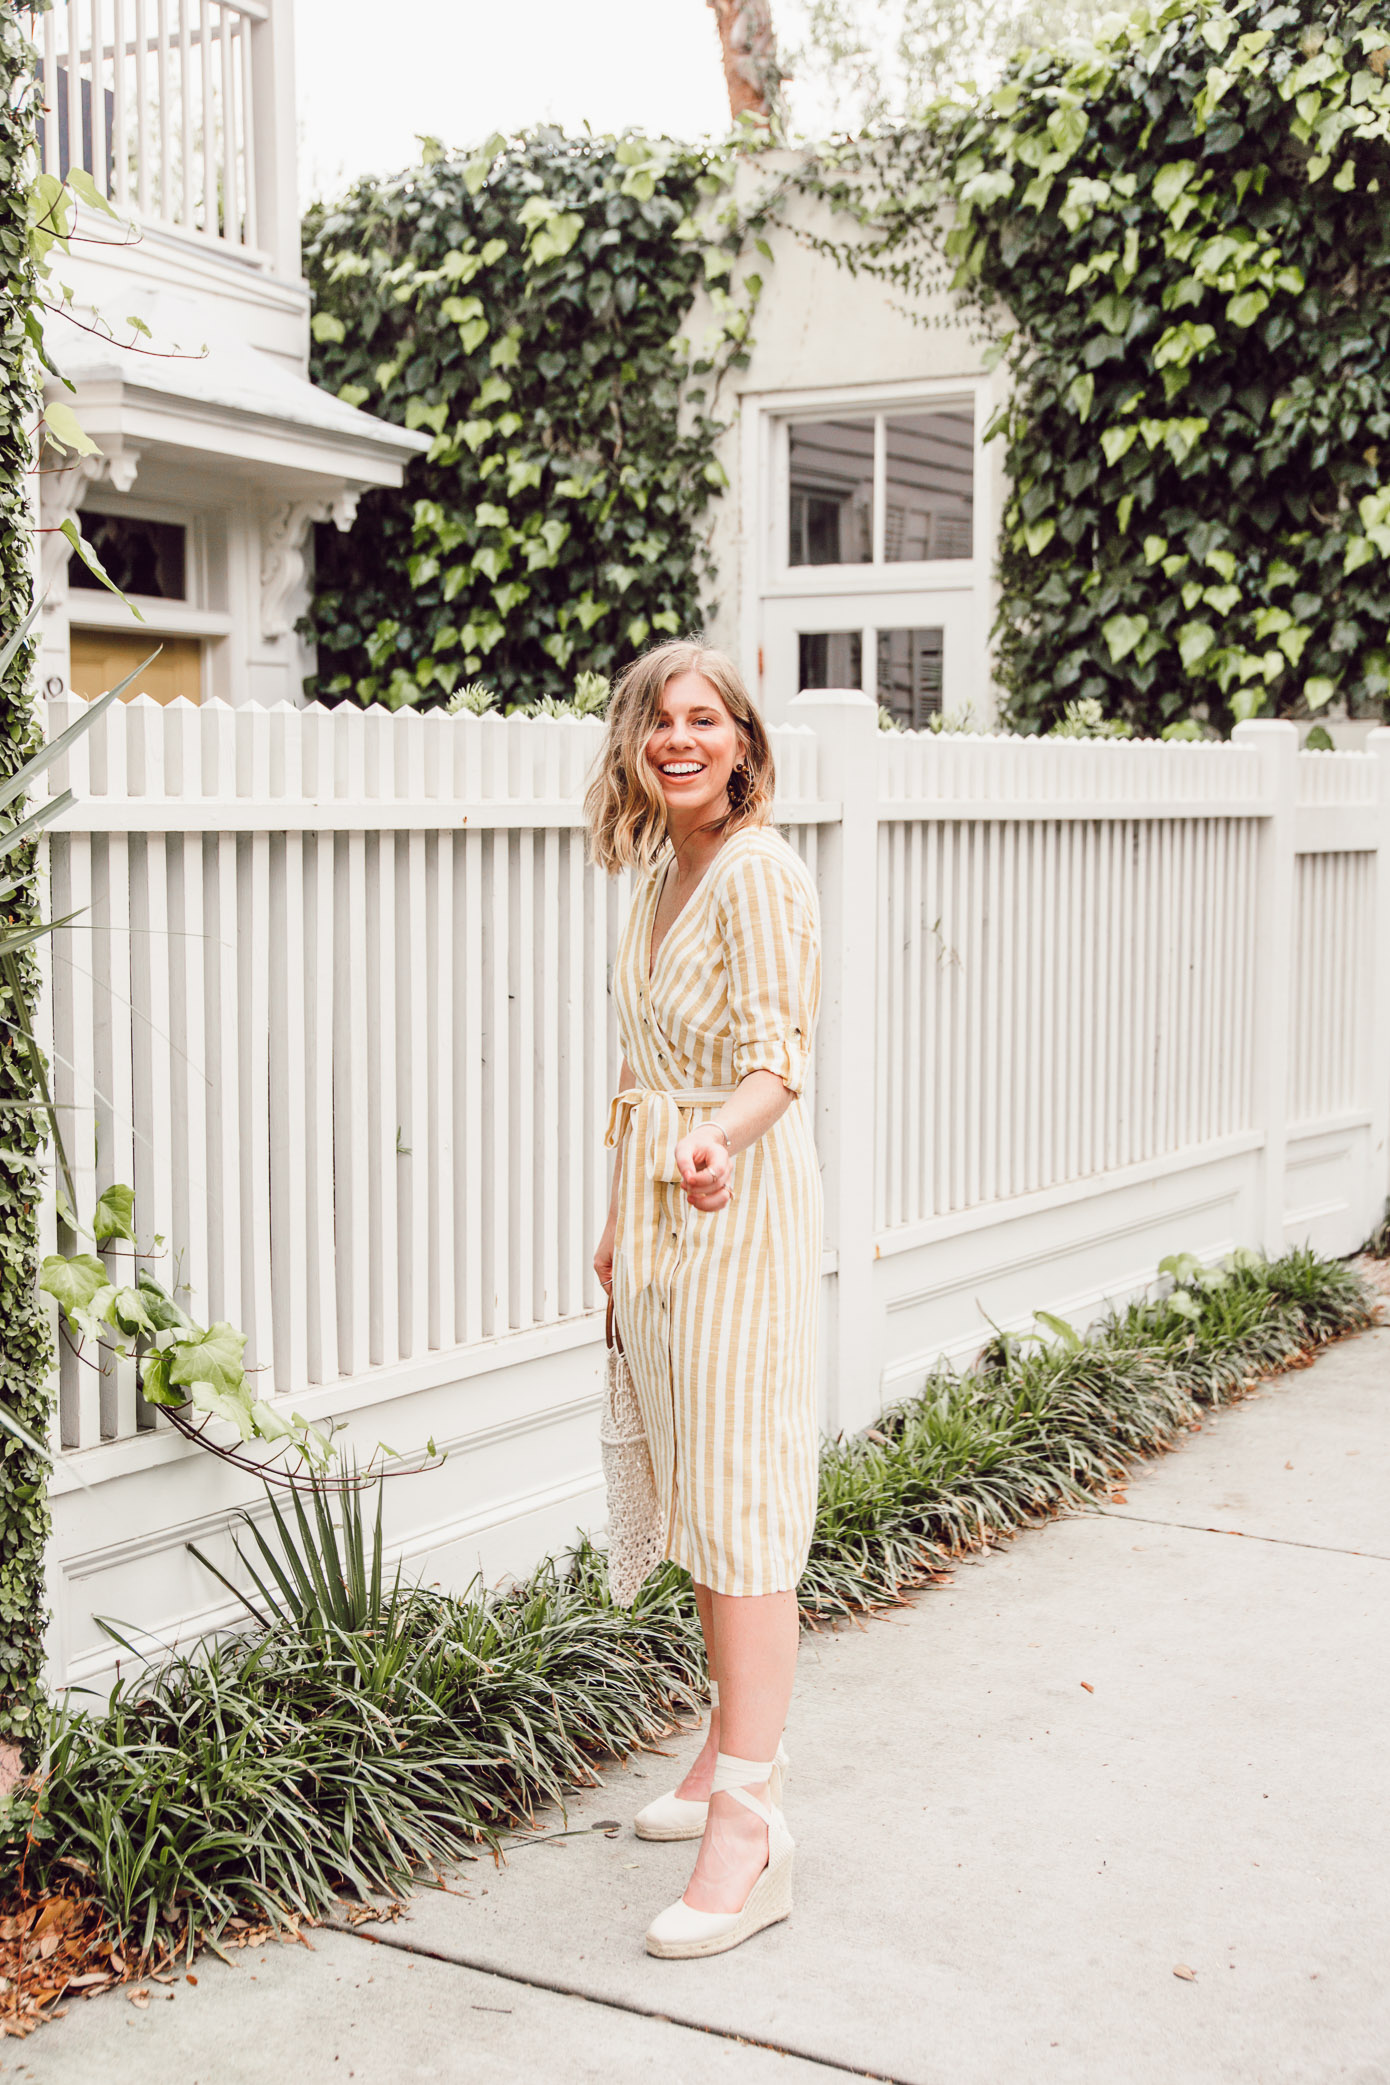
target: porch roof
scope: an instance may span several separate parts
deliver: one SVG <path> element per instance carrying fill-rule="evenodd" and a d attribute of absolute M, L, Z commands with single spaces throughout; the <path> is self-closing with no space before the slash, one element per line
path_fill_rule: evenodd
<path fill-rule="evenodd" d="M 77 393 L 71 401 L 84 428 L 108 458 L 134 451 L 143 458 L 158 455 L 185 464 L 207 460 L 224 476 L 255 481 L 292 497 L 336 487 L 398 486 L 410 458 L 428 448 L 431 436 L 407 430 L 348 405 L 313 383 L 296 363 L 214 327 L 220 315 L 205 303 L 143 309 L 154 337 L 129 348 L 56 319 L 51 323 L 50 350 Z M 50 384 L 50 395 L 69 397 L 58 385 Z"/>

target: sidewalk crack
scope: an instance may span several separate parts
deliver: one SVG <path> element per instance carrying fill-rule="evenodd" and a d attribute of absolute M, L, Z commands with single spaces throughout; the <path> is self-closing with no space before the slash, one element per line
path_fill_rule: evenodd
<path fill-rule="evenodd" d="M 1111 1512 L 1103 1508 L 1077 1517 L 1109 1518 L 1118 1522 L 1163 1527 L 1207 1533 L 1280 1546 L 1289 1546 L 1321 1553 L 1349 1556 L 1365 1560 L 1390 1562 L 1390 1554 L 1248 1532 L 1243 1530 L 1197 1523 L 1189 1523 L 1130 1513 Z"/>
<path fill-rule="evenodd" d="M 917 2085 L 917 2081 L 908 2080 L 822 2055 L 806 2048 L 716 2026 L 673 2011 L 634 2000 L 600 1994 L 558 1979 L 509 1969 L 450 1950 L 392 1935 L 372 1933 L 343 1921 L 328 1919 L 321 1922 L 325 1929 L 374 1944 L 482 1974 L 495 1979 L 564 1996 L 748 2046 L 757 2047 L 822 2067 L 837 2075 L 876 2081 L 876 2085 Z"/>

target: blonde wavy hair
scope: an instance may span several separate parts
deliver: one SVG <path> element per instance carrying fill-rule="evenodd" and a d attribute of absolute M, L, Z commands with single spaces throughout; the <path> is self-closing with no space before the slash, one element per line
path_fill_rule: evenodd
<path fill-rule="evenodd" d="M 607 712 L 607 733 L 585 801 L 591 859 L 612 875 L 633 866 L 651 870 L 666 844 L 666 807 L 658 781 L 646 759 L 645 748 L 659 721 L 664 691 L 671 679 L 688 672 L 698 674 L 717 692 L 734 721 L 740 744 L 739 761 L 730 782 L 730 810 L 714 829 L 728 831 L 769 822 L 774 792 L 774 762 L 766 728 L 734 663 L 727 656 L 690 638 L 657 646 L 628 665 L 616 681 Z"/>

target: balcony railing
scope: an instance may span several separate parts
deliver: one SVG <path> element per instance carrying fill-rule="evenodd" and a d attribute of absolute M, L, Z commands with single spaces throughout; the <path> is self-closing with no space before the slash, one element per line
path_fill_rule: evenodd
<path fill-rule="evenodd" d="M 44 170 L 64 177 L 73 166 L 83 167 L 116 208 L 143 222 L 259 259 L 257 135 L 258 93 L 263 91 L 254 45 L 258 30 L 269 26 L 267 0 L 61 0 L 40 19 L 46 107 L 39 140 Z"/>

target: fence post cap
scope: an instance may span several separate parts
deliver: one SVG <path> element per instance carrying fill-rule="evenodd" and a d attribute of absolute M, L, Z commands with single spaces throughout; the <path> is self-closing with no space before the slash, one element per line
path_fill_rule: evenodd
<path fill-rule="evenodd" d="M 1237 722 L 1232 731 L 1232 740 L 1262 739 L 1276 742 L 1298 741 L 1298 726 L 1288 719 L 1253 718 Z"/>
<path fill-rule="evenodd" d="M 1390 726 L 1381 725 L 1374 728 L 1367 734 L 1366 750 L 1383 758 L 1390 754 Z"/>
<path fill-rule="evenodd" d="M 877 715 L 877 704 L 860 689 L 834 689 L 827 688 L 803 690 L 793 697 L 789 708 L 814 707 L 831 707 L 868 709 Z"/>

